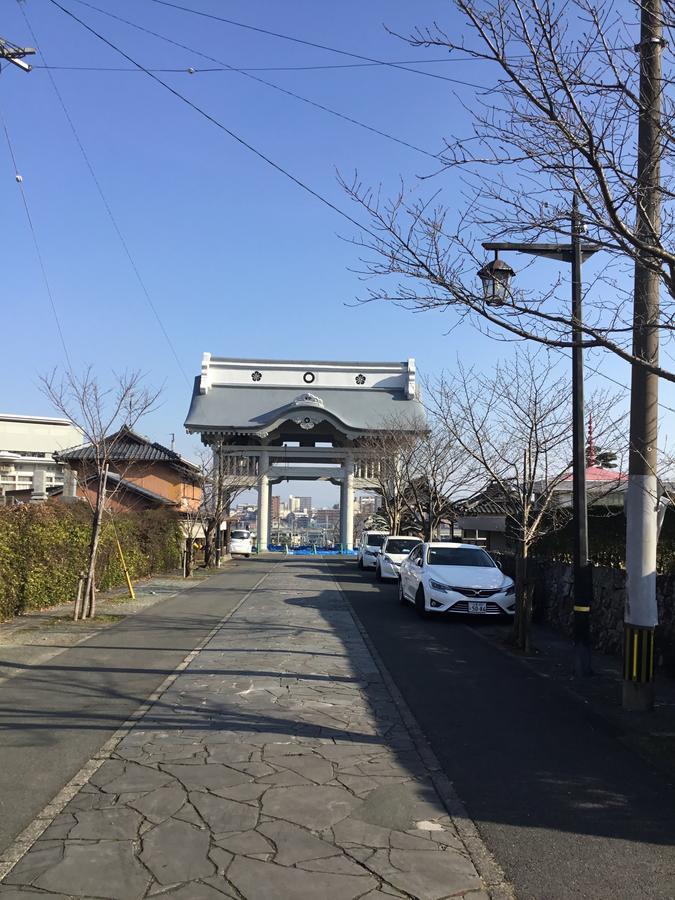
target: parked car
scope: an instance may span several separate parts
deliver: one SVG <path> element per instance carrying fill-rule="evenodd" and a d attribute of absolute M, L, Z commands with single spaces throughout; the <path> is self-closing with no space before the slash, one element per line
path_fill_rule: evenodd
<path fill-rule="evenodd" d="M 402 604 L 413 603 L 421 617 L 437 613 L 489 615 L 512 617 L 515 611 L 515 588 L 513 580 L 504 574 L 489 554 L 479 546 L 467 544 L 433 542 L 418 544 L 400 566 L 399 598 Z"/>
<path fill-rule="evenodd" d="M 379 554 L 376 558 L 376 577 L 378 581 L 393 580 L 398 580 L 400 566 L 411 550 L 419 544 L 419 538 L 399 535 L 388 535 L 385 540 Z"/>
<path fill-rule="evenodd" d="M 381 531 L 364 531 L 361 535 L 358 548 L 357 555 L 358 564 L 361 569 L 368 568 L 376 568 L 377 556 L 387 536 L 387 532 Z"/>
<path fill-rule="evenodd" d="M 251 532 L 244 530 L 233 530 L 230 541 L 230 553 L 250 557 L 252 550 L 252 543 Z"/>

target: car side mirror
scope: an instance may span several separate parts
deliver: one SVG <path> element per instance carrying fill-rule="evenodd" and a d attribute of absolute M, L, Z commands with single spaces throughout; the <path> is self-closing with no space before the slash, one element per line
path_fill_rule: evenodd
<path fill-rule="evenodd" d="M 420 559 L 416 560 L 416 565 L 421 568 L 423 567 L 423 561 L 420 557 Z"/>

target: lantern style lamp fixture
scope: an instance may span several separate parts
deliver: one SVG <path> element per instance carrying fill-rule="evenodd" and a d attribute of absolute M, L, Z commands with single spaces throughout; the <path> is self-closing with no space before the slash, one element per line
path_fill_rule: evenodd
<path fill-rule="evenodd" d="M 506 303 L 510 294 L 510 283 L 515 274 L 514 270 L 504 261 L 500 259 L 496 250 L 495 258 L 480 269 L 477 273 L 482 282 L 484 299 L 488 305 L 501 306 Z"/>

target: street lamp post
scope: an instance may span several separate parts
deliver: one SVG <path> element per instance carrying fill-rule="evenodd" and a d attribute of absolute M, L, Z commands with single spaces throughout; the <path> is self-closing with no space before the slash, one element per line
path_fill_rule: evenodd
<path fill-rule="evenodd" d="M 578 200 L 575 193 L 572 206 L 570 244 L 486 242 L 481 246 L 495 252 L 495 258 L 477 273 L 482 280 L 485 300 L 489 305 L 502 306 L 509 303 L 510 283 L 515 273 L 498 255 L 499 251 L 509 250 L 563 261 L 571 264 L 572 270 L 571 288 L 572 340 L 573 490 L 574 543 L 573 548 L 574 578 L 574 639 L 575 651 L 574 668 L 577 675 L 591 675 L 590 634 L 590 619 L 592 592 L 592 577 L 588 554 L 584 402 L 581 264 L 583 260 L 594 254 L 598 248 L 590 244 L 582 244 L 583 223 L 578 208 Z"/>

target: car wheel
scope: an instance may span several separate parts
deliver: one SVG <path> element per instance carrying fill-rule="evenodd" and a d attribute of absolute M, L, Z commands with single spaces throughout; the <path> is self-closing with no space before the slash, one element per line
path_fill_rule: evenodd
<path fill-rule="evenodd" d="M 405 595 L 403 589 L 402 583 L 403 582 L 399 581 L 399 601 L 401 605 L 408 606 L 408 600 Z"/>
<path fill-rule="evenodd" d="M 420 618 L 424 619 L 428 617 L 428 613 L 426 609 L 425 600 L 424 590 L 421 585 L 418 589 L 415 599 L 415 606 L 417 614 Z"/>
<path fill-rule="evenodd" d="M 358 566 L 362 571 L 364 568 L 364 566 L 363 559 L 361 556 L 358 561 Z"/>
<path fill-rule="evenodd" d="M 378 565 L 376 568 L 376 579 L 378 582 L 382 582 L 383 580 L 381 569 L 382 568 Z"/>
<path fill-rule="evenodd" d="M 246 559 L 247 558 L 250 558 L 250 555 L 252 554 L 249 553 L 245 554 Z"/>

